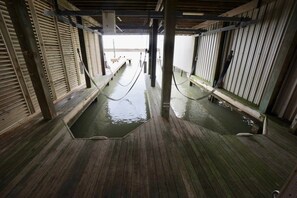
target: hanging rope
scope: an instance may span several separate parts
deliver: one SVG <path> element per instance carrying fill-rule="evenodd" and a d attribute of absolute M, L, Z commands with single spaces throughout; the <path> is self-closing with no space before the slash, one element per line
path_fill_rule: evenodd
<path fill-rule="evenodd" d="M 101 94 L 110 100 L 115 101 L 119 101 L 121 100 L 128 95 L 133 88 L 136 83 L 137 82 L 139 78 L 143 68 L 143 64 L 142 63 L 141 68 L 140 72 L 139 72 L 137 77 L 132 85 L 128 90 L 122 97 L 118 98 L 113 98 L 105 94 L 100 88 L 95 81 L 91 76 L 86 68 L 86 67 L 83 61 L 82 60 L 81 56 L 80 55 L 79 50 L 77 47 L 77 51 L 79 55 L 79 57 L 81 64 L 82 65 L 84 70 L 90 79 L 91 81 L 95 86 Z M 144 58 L 146 57 L 145 55 Z"/>
<path fill-rule="evenodd" d="M 174 82 L 174 84 L 179 93 L 185 97 L 190 100 L 192 100 L 196 101 L 201 100 L 208 97 L 209 95 L 213 94 L 216 89 L 215 87 L 212 91 L 205 95 L 201 97 L 197 98 L 193 98 L 188 96 L 181 92 L 176 82 L 175 76 L 173 71 L 172 73 Z"/>
<path fill-rule="evenodd" d="M 193 98 L 188 96 L 181 92 L 179 88 L 177 83 L 176 82 L 175 76 L 173 71 L 172 70 L 173 81 L 174 79 L 174 84 L 178 92 L 185 97 L 190 100 L 198 101 L 203 99 L 206 98 L 211 95 L 216 91 L 219 86 L 221 86 L 222 81 L 228 69 L 230 64 L 233 57 L 233 51 L 231 50 L 230 54 L 229 54 L 225 63 L 224 66 L 223 70 L 219 78 L 219 80 L 216 84 L 213 90 L 207 94 L 201 97 L 197 98 Z"/>

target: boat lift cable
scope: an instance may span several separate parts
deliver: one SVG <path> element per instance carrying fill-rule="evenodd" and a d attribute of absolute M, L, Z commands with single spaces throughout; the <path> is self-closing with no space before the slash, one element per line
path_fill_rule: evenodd
<path fill-rule="evenodd" d="M 173 70 L 172 73 L 174 84 L 178 92 L 185 97 L 190 100 L 198 101 L 203 99 L 206 98 L 214 93 L 220 85 L 221 84 L 224 77 L 228 69 L 233 57 L 233 51 L 231 50 L 230 54 L 228 56 L 223 68 L 223 70 L 220 76 L 218 81 L 214 87 L 214 89 L 210 92 L 205 95 L 198 98 L 193 98 L 188 96 L 181 92 L 179 88 L 177 83 L 176 82 L 175 76 Z"/>
<path fill-rule="evenodd" d="M 93 83 L 100 93 L 108 99 L 114 101 L 119 101 L 126 97 L 130 92 L 138 80 L 142 71 L 143 67 L 143 64 L 141 65 L 141 69 L 137 76 L 137 77 L 131 86 L 128 90 L 122 97 L 118 98 L 113 98 L 104 93 L 100 88 L 95 81 L 91 76 L 86 68 L 86 67 L 83 61 L 82 60 L 81 56 L 80 55 L 79 50 L 77 47 L 77 52 L 78 52 L 81 64 L 83 66 L 84 70 L 90 79 L 92 83 Z"/>
<path fill-rule="evenodd" d="M 184 81 L 177 83 L 176 84 L 177 85 L 181 85 L 189 81 L 189 77 L 186 77 L 188 78 Z M 193 69 L 192 67 L 190 74 L 192 73 Z M 174 84 L 176 83 L 172 83 L 172 85 L 176 85 Z"/>
<path fill-rule="evenodd" d="M 176 81 L 175 77 L 174 72 L 172 72 L 174 84 L 178 92 L 185 97 L 190 100 L 192 100 L 196 101 L 201 100 L 208 97 L 209 95 L 213 94 L 216 89 L 215 87 L 212 91 L 205 95 L 201 97 L 197 98 L 193 98 L 188 96 L 181 92 L 176 82 Z"/>

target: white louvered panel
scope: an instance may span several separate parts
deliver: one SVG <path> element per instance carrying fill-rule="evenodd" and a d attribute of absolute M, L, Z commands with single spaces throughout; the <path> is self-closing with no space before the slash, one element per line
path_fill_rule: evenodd
<path fill-rule="evenodd" d="M 95 41 L 96 57 L 97 67 L 98 75 L 102 75 L 101 59 L 100 52 L 99 37 L 100 36 L 96 34 L 94 35 L 95 37 Z"/>
<path fill-rule="evenodd" d="M 32 83 L 23 55 L 21 48 L 19 44 L 17 36 L 13 27 L 13 25 L 4 2 L 0 1 L 1 3 L 1 12 L 7 27 L 9 31 L 10 37 L 13 44 L 15 53 L 17 57 L 17 60 L 21 69 L 26 85 L 30 95 L 30 98 L 33 104 L 35 112 L 41 111 L 40 110 L 40 109 L 37 99 Z"/>
<path fill-rule="evenodd" d="M 68 90 L 65 71 L 61 54 L 60 44 L 59 43 L 57 30 L 55 24 L 54 18 L 50 17 L 44 16 L 44 10 L 52 10 L 49 4 L 40 0 L 35 0 L 34 3 L 35 12 L 36 12 L 39 29 L 42 37 L 43 45 L 47 62 L 47 66 L 51 76 L 52 84 L 54 86 L 54 90 L 56 95 L 56 99 L 58 99 L 65 95 L 69 90 Z"/>
<path fill-rule="evenodd" d="M 210 83 L 213 80 L 214 72 L 216 66 L 217 54 L 216 50 L 219 43 L 218 42 L 219 33 L 214 33 L 212 34 L 207 35 L 200 37 L 199 36 L 198 47 L 198 51 L 197 55 L 198 59 L 197 59 L 195 75 L 196 75 L 202 79 Z M 219 27 L 219 24 L 216 24 L 209 28 L 209 30 L 216 29 Z"/>
<path fill-rule="evenodd" d="M 26 102 L 16 75 L 11 61 L 2 36 L 2 33 L 0 33 L 0 131 L 1 131 L 19 121 L 25 118 L 30 114 L 26 104 Z"/>
<path fill-rule="evenodd" d="M 95 34 L 90 32 L 88 32 L 89 44 L 90 50 L 89 50 L 91 58 L 92 66 L 93 76 L 97 76 L 98 74 L 98 70 L 97 61 L 95 45 L 95 37 L 94 39 Z"/>
<path fill-rule="evenodd" d="M 59 22 L 58 25 L 60 35 L 61 39 L 61 43 L 63 52 L 64 59 L 66 66 L 66 67 L 68 74 L 68 79 L 70 86 L 70 88 L 71 90 L 77 87 L 78 85 L 77 71 L 77 67 L 75 57 L 75 52 L 73 48 L 72 37 L 71 32 L 71 28 L 69 25 L 62 23 Z"/>
<path fill-rule="evenodd" d="M 72 38 L 74 43 L 73 43 L 75 51 L 75 56 L 77 61 L 78 75 L 78 80 L 79 84 L 85 84 L 85 80 L 84 73 L 81 73 L 80 65 L 79 64 L 80 60 L 77 50 L 78 48 L 80 53 L 81 53 L 80 45 L 79 40 L 78 32 L 77 28 L 71 28 L 72 34 Z M 75 21 L 75 18 L 72 18 L 73 21 Z M 81 54 L 80 55 L 81 57 Z"/>
<path fill-rule="evenodd" d="M 231 31 L 231 42 L 233 43 L 227 51 L 233 50 L 235 55 L 229 68 L 224 81 L 224 88 L 230 92 L 256 105 L 260 103 L 264 91 L 267 83 L 270 72 L 274 63 L 275 58 L 278 52 L 291 9 L 294 2 L 293 0 L 281 1 L 283 0 L 277 0 L 246 13 L 249 16 L 260 21 L 254 25 L 247 26 L 247 27 Z"/>
<path fill-rule="evenodd" d="M 54 88 L 51 84 L 52 81 L 51 80 L 50 74 L 48 70 L 49 70 L 46 66 L 45 62 L 47 61 L 45 59 L 42 52 L 42 48 L 41 48 L 43 44 L 42 43 L 41 39 L 38 35 L 36 25 L 38 25 L 36 21 L 37 21 L 37 19 L 32 17 L 32 11 L 30 8 L 29 4 L 31 4 L 32 4 L 32 8 L 33 6 L 32 2 L 33 0 L 26 0 L 27 9 L 29 14 L 32 25 L 34 31 L 36 42 L 37 40 L 38 49 L 41 59 L 42 63 L 42 67 L 44 71 L 45 75 L 45 78 L 47 82 L 47 84 L 49 88 L 49 92 L 52 100 L 56 99 L 56 97 L 55 93 Z M 35 10 L 34 8 L 31 9 L 34 9 L 35 12 Z M 30 1 L 30 3 L 28 2 L 29 1 Z"/>
<path fill-rule="evenodd" d="M 84 31 L 85 47 L 86 47 L 87 61 L 88 66 L 90 75 L 93 77 L 94 77 L 94 75 L 92 63 L 91 49 L 90 45 L 91 45 L 89 37 L 90 37 L 89 32 L 85 31 Z M 87 26 L 89 25 L 88 22 L 86 22 L 83 20 L 84 25 Z"/>
<path fill-rule="evenodd" d="M 103 73 L 99 72 L 101 71 L 101 66 L 100 62 L 99 63 L 97 62 L 100 61 L 100 56 L 98 49 L 99 47 L 99 42 L 94 38 L 99 36 L 98 35 L 94 33 L 90 32 L 84 31 L 84 35 L 86 47 L 88 62 L 89 69 L 92 76 L 97 76 Z M 94 26 L 94 24 L 90 23 L 89 22 L 84 20 L 83 22 L 85 26 Z"/>

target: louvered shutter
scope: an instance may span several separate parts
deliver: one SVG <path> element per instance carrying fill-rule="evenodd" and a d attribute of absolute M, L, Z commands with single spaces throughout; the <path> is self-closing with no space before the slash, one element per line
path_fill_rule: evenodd
<path fill-rule="evenodd" d="M 71 30 L 73 41 L 73 45 L 75 50 L 75 54 L 78 66 L 78 76 L 79 76 L 78 78 L 79 84 L 85 84 L 85 80 L 84 73 L 81 73 L 79 64 L 80 60 L 79 56 L 77 52 L 77 49 L 79 49 L 80 55 L 81 57 L 81 52 L 79 40 L 78 32 L 77 28 L 71 28 Z M 76 22 L 75 18 L 72 18 L 73 21 Z"/>
<path fill-rule="evenodd" d="M 12 125 L 20 120 L 25 118 L 30 114 L 23 94 L 19 83 L 12 63 L 8 52 L 2 36 L 2 31 L 0 37 L 0 131 Z"/>
<path fill-rule="evenodd" d="M 62 50 L 60 46 L 58 35 L 59 35 L 57 31 L 55 19 L 52 17 L 45 16 L 44 13 L 45 10 L 52 10 L 49 4 L 40 0 L 36 0 L 33 2 L 34 8 L 34 12 L 36 13 L 37 21 L 34 21 L 34 25 L 36 29 L 36 31 L 40 31 L 40 35 L 39 42 L 40 46 L 44 52 L 42 54 L 46 66 L 50 74 L 49 76 L 50 80 L 50 85 L 55 93 L 54 99 L 58 99 L 65 95 L 69 90 L 68 84 L 67 84 L 65 67 L 62 58 Z M 31 5 L 31 12 L 33 11 Z"/>
<path fill-rule="evenodd" d="M 28 89 L 30 100 L 32 101 L 34 108 L 34 112 L 36 112 L 40 111 L 39 105 L 37 99 L 32 83 L 23 55 L 18 39 L 16 34 L 10 17 L 4 2 L 0 0 L 1 4 L 1 12 L 9 34 L 11 41 L 12 42 L 16 57 L 17 57 L 18 64 L 21 69 L 24 81 L 25 81 L 27 89 Z"/>
<path fill-rule="evenodd" d="M 65 61 L 66 68 L 68 75 L 68 79 L 70 87 L 71 91 L 72 90 L 78 86 L 79 82 L 78 66 L 77 64 L 75 52 L 73 42 L 72 36 L 71 29 L 70 25 L 65 24 L 60 22 L 58 22 L 58 26 L 60 35 L 62 48 L 63 52 L 64 61 Z"/>

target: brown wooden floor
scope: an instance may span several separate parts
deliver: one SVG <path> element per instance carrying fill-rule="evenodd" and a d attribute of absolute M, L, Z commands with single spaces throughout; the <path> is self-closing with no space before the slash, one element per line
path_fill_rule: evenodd
<path fill-rule="evenodd" d="M 159 115 L 159 88 L 149 89 L 149 97 L 152 114 L 152 119 L 138 128 L 123 139 L 115 140 L 93 140 L 73 139 L 60 117 L 49 122 L 40 121 L 37 117 L 30 125 L 22 126 L 14 133 L 6 133 L 0 137 L 0 197 L 271 197 L 271 192 L 276 189 L 280 189 L 297 162 L 297 137 L 283 132 L 281 127 L 268 123 L 269 131 L 268 136 L 256 135 L 252 137 L 240 137 L 228 135 L 222 135 L 186 121 L 176 118 L 172 111 L 170 121 L 163 120 Z M 83 93 L 75 95 L 82 98 Z"/>

